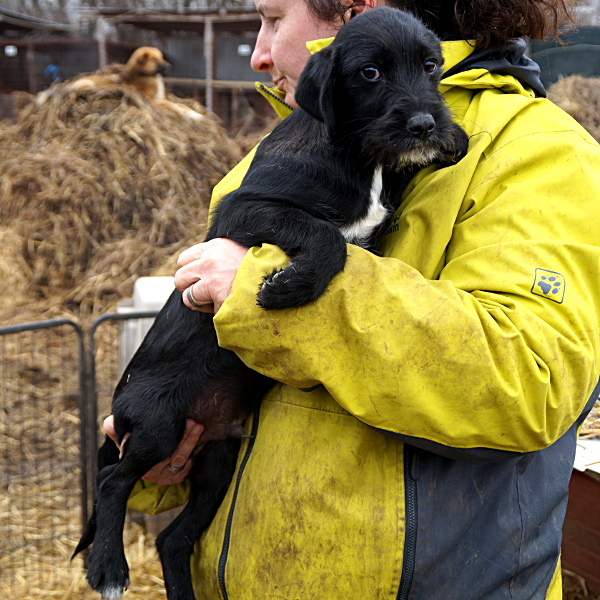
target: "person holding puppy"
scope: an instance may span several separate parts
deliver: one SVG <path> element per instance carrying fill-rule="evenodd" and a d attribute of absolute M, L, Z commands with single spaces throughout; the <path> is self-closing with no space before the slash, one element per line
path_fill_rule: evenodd
<path fill-rule="evenodd" d="M 413 600 L 561 599 L 560 542 L 578 428 L 598 395 L 600 344 L 600 233 L 593 220 L 600 212 L 600 148 L 583 129 L 546 99 L 535 64 L 524 56 L 523 36 L 538 38 L 554 31 L 568 14 L 563 0 L 388 0 L 351 4 L 334 0 L 255 0 L 263 21 L 252 60 L 253 68 L 271 74 L 277 90 L 264 91 L 282 117 L 295 106 L 294 89 L 310 51 L 321 49 L 345 21 L 379 3 L 407 10 L 424 20 L 444 41 L 445 70 L 441 88 L 455 118 L 470 136 L 469 153 L 454 167 L 422 169 L 411 182 L 380 246 L 381 257 L 349 245 L 347 266 L 318 301 L 296 310 L 264 311 L 254 301 L 262 276 L 286 264 L 287 257 L 275 246 L 245 248 L 222 238 L 189 248 L 180 256 L 176 282 L 188 307 L 187 288 L 204 311 L 213 312 L 220 345 L 235 351 L 249 366 L 278 381 L 247 426 L 235 477 L 219 512 L 197 546 L 192 561 L 197 598 L 270 599 L 355 598 Z M 130 508 L 157 513 L 185 502 L 187 473 L 203 427 L 191 421 L 176 455 L 150 471 L 130 496 Z M 240 184 L 251 155 L 214 188 L 213 203 Z"/>

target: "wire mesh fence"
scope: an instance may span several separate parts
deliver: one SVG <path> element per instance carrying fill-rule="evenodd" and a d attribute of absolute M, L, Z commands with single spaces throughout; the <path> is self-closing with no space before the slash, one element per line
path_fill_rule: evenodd
<path fill-rule="evenodd" d="M 52 587 L 58 565 L 68 565 L 73 543 L 80 533 L 87 502 L 81 458 L 86 445 L 82 427 L 83 347 L 83 332 L 76 323 L 64 319 L 0 328 L 0 595 L 7 598 L 6 587 L 15 581 L 26 579 L 32 588 L 47 589 Z"/>
<path fill-rule="evenodd" d="M 64 319 L 0 327 L 0 597 L 38 598 L 67 597 L 81 588 L 85 589 L 83 559 L 70 560 L 84 524 L 91 513 L 96 472 L 96 454 L 101 437 L 101 421 L 110 411 L 112 393 L 121 371 L 135 350 L 130 338 L 141 340 L 157 311 L 103 315 L 89 328 L 87 349 L 84 331 L 77 323 Z"/>

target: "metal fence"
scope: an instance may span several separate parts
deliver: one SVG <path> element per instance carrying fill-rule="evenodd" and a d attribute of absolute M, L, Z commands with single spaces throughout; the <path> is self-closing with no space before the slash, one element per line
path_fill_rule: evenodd
<path fill-rule="evenodd" d="M 124 338 L 122 325 L 147 328 L 157 311 L 106 314 L 94 321 L 86 334 L 79 324 L 65 318 L 0 328 L 0 593 L 11 589 L 10 585 L 26 578 L 30 589 L 50 590 L 59 571 L 70 568 L 70 555 L 92 508 L 96 468 L 96 454 L 101 435 L 99 425 L 103 417 L 110 413 L 110 400 L 124 362 L 129 358 L 122 350 Z"/>
<path fill-rule="evenodd" d="M 67 80 L 81 73 L 93 71 L 98 68 L 98 44 L 92 40 L 16 38 L 0 38 L 0 92 L 27 91 L 34 94 L 46 88 L 53 82 Z M 107 44 L 107 62 L 126 62 L 135 46 L 116 44 Z"/>

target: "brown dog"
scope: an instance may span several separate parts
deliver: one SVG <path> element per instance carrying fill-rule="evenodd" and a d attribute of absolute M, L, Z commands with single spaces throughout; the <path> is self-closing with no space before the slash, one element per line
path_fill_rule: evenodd
<path fill-rule="evenodd" d="M 159 49 L 152 47 L 140 47 L 134 51 L 127 63 L 123 72 L 107 75 L 88 75 L 75 80 L 67 85 L 67 91 L 74 90 L 108 88 L 120 85 L 127 85 L 133 87 L 143 94 L 154 104 L 171 110 L 187 117 L 198 120 L 202 119 L 203 115 L 183 105 L 172 102 L 165 98 L 165 87 L 162 75 L 171 65 L 167 62 Z M 51 88 L 39 94 L 36 100 L 38 106 L 43 105 L 54 92 L 55 88 Z"/>
<path fill-rule="evenodd" d="M 137 89 L 151 100 L 164 99 L 165 95 L 164 83 L 161 75 L 171 66 L 164 58 L 161 51 L 153 47 L 141 47 L 133 52 L 126 65 L 123 74 L 105 75 L 89 75 L 76 80 L 69 85 L 69 89 L 76 90 L 88 88 L 111 87 L 115 85 L 129 85 Z"/>

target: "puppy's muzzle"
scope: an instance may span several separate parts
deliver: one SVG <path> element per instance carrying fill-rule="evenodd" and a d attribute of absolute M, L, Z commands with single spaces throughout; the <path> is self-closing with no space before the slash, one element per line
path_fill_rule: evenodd
<path fill-rule="evenodd" d="M 164 63 L 157 66 L 157 73 L 164 73 L 171 68 L 171 64 L 167 62 Z"/>
<path fill-rule="evenodd" d="M 427 139 L 435 129 L 435 121 L 432 115 L 427 113 L 420 113 L 410 118 L 407 123 L 407 129 L 416 138 L 423 140 Z"/>

